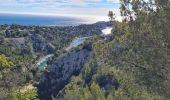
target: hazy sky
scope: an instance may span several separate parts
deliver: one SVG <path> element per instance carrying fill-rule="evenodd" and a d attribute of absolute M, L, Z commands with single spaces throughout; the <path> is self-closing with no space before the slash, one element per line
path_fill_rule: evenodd
<path fill-rule="evenodd" d="M 76 16 L 80 17 L 93 18 L 99 20 L 109 19 L 107 18 L 107 14 L 110 9 L 111 10 L 115 12 L 118 16 L 119 10 L 119 0 L 0 0 L 0 13 L 15 13 L 30 14 L 34 14 L 57 15 L 63 15 Z"/>

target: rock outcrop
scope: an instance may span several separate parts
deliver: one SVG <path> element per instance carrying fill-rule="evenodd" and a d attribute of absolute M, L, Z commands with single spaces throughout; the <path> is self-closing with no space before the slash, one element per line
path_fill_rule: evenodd
<path fill-rule="evenodd" d="M 39 96 L 41 100 L 52 100 L 52 97 L 50 96 L 56 96 L 59 91 L 65 87 L 65 86 L 69 81 L 71 77 L 75 75 L 79 75 L 79 74 L 81 70 L 84 66 L 84 65 L 88 60 L 91 56 L 91 52 L 89 48 L 85 48 L 81 50 L 76 52 L 71 53 L 57 60 L 48 68 L 48 72 L 46 72 L 41 76 L 40 81 L 38 88 Z"/>

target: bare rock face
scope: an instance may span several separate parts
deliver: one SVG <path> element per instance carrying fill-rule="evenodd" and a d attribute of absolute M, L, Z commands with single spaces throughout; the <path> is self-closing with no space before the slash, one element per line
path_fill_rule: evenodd
<path fill-rule="evenodd" d="M 64 87 L 69 81 L 71 77 L 75 75 L 79 75 L 79 74 L 81 70 L 84 66 L 85 63 L 87 62 L 91 55 L 91 51 L 88 49 L 85 48 L 79 51 L 75 52 L 74 52 L 63 57 L 62 57 L 56 61 L 55 62 L 55 63 L 48 68 L 49 72 L 44 73 L 40 79 L 40 83 L 38 87 L 39 95 L 40 99 L 43 100 L 52 100 L 51 96 L 56 96 L 59 91 L 64 88 Z"/>

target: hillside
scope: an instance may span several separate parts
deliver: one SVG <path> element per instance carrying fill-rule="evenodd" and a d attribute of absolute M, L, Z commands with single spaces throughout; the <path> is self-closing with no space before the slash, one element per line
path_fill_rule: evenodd
<path fill-rule="evenodd" d="M 2 86 L 1 90 L 2 89 L 6 89 L 0 93 L 1 94 L 3 94 L 0 98 L 1 99 L 9 99 L 12 97 L 4 94 L 4 91 L 6 91 L 11 94 L 11 93 L 15 95 L 20 95 L 20 93 L 15 94 L 17 88 L 27 87 L 24 85 L 29 84 L 38 83 L 41 75 L 44 71 L 38 68 L 37 64 L 39 60 L 40 60 L 44 57 L 49 54 L 54 54 L 54 55 L 53 59 L 57 59 L 60 55 L 61 56 L 67 52 L 65 48 L 69 46 L 70 44 L 76 37 L 91 36 L 103 33 L 100 31 L 106 27 L 111 25 L 111 23 L 105 22 L 94 23 L 96 24 L 87 25 L 83 25 L 71 27 L 70 26 L 66 27 L 45 27 L 31 26 L 9 25 L 1 25 L 0 28 L 0 53 L 1 55 L 5 55 L 9 61 L 13 62 L 13 63 L 17 66 L 7 73 L 6 74 L 10 76 L 2 77 L 3 78 L 7 78 L 10 80 L 5 84 L 9 84 L 10 86 L 9 91 L 6 86 Z M 0 84 L 4 84 L 5 82 L 1 79 Z M 80 60 L 80 62 L 86 63 L 85 62 Z M 4 64 L 0 66 L 4 67 Z M 13 75 L 15 77 L 13 77 L 9 75 Z M 84 33 L 88 32 L 88 34 Z M 72 62 L 72 60 L 69 61 Z"/>
<path fill-rule="evenodd" d="M 166 0 L 155 0 L 155 2 L 148 2 L 142 1 L 137 0 L 131 1 L 120 0 L 121 4 L 121 13 L 124 19 L 121 23 L 115 23 L 114 21 L 112 40 L 106 41 L 100 38 L 95 38 L 95 42 L 92 47 L 93 56 L 85 66 L 79 76 L 74 76 L 69 84 L 65 88 L 62 92 L 57 95 L 58 99 L 64 98 L 64 100 L 169 100 L 170 98 L 170 60 L 169 58 L 170 54 L 170 31 L 168 27 L 170 24 L 170 2 Z M 133 18 L 132 14 L 134 14 L 136 18 Z M 128 8 L 132 6 L 132 9 Z"/>
<path fill-rule="evenodd" d="M 148 2 L 144 0 L 120 0 L 121 7 L 120 8 L 120 12 L 123 19 L 121 23 L 114 20 L 111 15 L 111 22 L 101 22 L 89 25 L 72 26 L 64 27 L 46 27 L 9 25 L 2 25 L 0 28 L 0 82 L 1 88 L 0 86 L 0 99 L 5 100 L 11 99 L 18 100 L 169 100 L 170 98 L 170 18 L 170 0 L 153 0 Z M 40 70 L 38 66 L 36 66 L 36 62 L 48 54 L 55 54 L 51 58 L 47 60 L 44 70 Z M 102 29 L 112 25 L 112 31 L 106 35 L 102 34 Z M 76 46 L 71 46 L 74 45 L 75 40 L 81 43 L 75 43 Z"/>

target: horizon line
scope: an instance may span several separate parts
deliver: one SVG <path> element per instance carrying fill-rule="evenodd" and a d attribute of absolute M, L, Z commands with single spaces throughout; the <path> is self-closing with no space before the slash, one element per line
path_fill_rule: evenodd
<path fill-rule="evenodd" d="M 21 12 L 0 12 L 0 16 L 2 14 L 6 14 L 11 15 L 9 14 L 14 15 L 22 15 L 37 16 L 44 16 L 59 17 L 67 17 L 78 18 L 83 20 L 96 22 L 101 21 L 109 21 L 109 20 L 108 16 L 104 16 L 90 15 L 85 15 L 71 14 L 59 14 L 45 13 L 35 13 Z M 115 20 L 117 21 L 121 21 L 122 20 L 121 16 L 117 16 Z"/>

